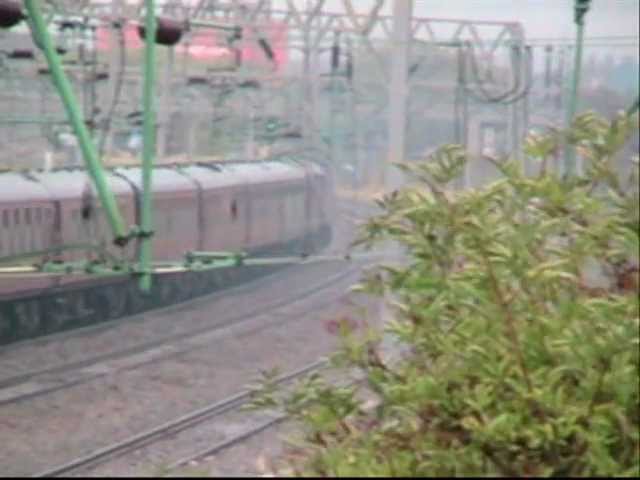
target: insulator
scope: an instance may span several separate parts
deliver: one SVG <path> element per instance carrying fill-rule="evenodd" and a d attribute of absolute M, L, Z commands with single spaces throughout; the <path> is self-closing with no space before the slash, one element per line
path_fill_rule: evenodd
<path fill-rule="evenodd" d="M 261 89 L 261 85 L 259 81 L 253 80 L 245 80 L 247 81 L 240 82 L 238 83 L 238 87 L 243 88 Z"/>
<path fill-rule="evenodd" d="M 97 72 L 94 77 L 94 81 L 98 81 L 105 80 L 109 78 L 109 73 L 107 72 Z"/>
<path fill-rule="evenodd" d="M 294 130 L 292 131 L 286 132 L 282 134 L 282 137 L 287 138 L 302 138 L 302 133 L 296 130 Z"/>
<path fill-rule="evenodd" d="M 143 121 L 143 115 L 141 111 L 135 111 L 126 115 L 126 118 L 129 125 L 135 126 L 142 125 Z"/>
<path fill-rule="evenodd" d="M 79 28 L 83 26 L 83 24 L 81 21 L 69 20 L 63 20 L 58 24 L 59 26 L 59 30 L 62 31 L 69 29 L 74 29 Z"/>
<path fill-rule="evenodd" d="M 178 43 L 182 36 L 184 29 L 184 23 L 160 17 L 157 20 L 157 27 L 155 40 L 157 44 L 168 46 L 172 46 Z M 143 42 L 145 39 L 145 27 L 143 23 L 138 26 L 138 33 Z"/>
<path fill-rule="evenodd" d="M 13 0 L 0 0 L 0 28 L 10 28 L 16 25 L 21 21 L 25 19 L 25 17 L 22 12 L 22 8 L 21 3 Z"/>
<path fill-rule="evenodd" d="M 331 69 L 332 73 L 336 73 L 339 68 L 340 64 L 340 46 L 338 43 L 334 43 L 334 44 L 331 49 Z"/>
<path fill-rule="evenodd" d="M 270 45 L 267 40 L 263 38 L 259 38 L 258 42 L 265 53 L 265 54 L 272 62 L 274 59 L 274 53 Z"/>
<path fill-rule="evenodd" d="M 228 38 L 228 42 L 231 43 L 242 39 L 243 35 L 242 27 L 240 26 L 235 26 L 233 30 L 233 34 Z"/>
<path fill-rule="evenodd" d="M 97 123 L 94 119 L 90 118 L 88 118 L 84 122 L 88 129 L 94 129 L 97 127 Z"/>
<path fill-rule="evenodd" d="M 583 19 L 590 7 L 591 0 L 576 0 L 574 10 L 574 22 L 579 25 L 583 24 Z"/>
<path fill-rule="evenodd" d="M 209 81 L 207 77 L 201 76 L 189 76 L 187 80 L 187 85 L 205 85 L 209 83 Z"/>
<path fill-rule="evenodd" d="M 551 84 L 551 59 L 553 51 L 553 46 L 548 44 L 545 48 L 545 88 L 550 88 Z"/>
<path fill-rule="evenodd" d="M 34 58 L 34 54 L 33 50 L 29 49 L 14 49 L 14 50 L 10 52 L 7 56 L 11 59 L 32 59 Z"/>
<path fill-rule="evenodd" d="M 349 81 L 353 81 L 353 59 L 351 54 L 349 54 L 347 58 L 346 73 L 346 75 Z"/>

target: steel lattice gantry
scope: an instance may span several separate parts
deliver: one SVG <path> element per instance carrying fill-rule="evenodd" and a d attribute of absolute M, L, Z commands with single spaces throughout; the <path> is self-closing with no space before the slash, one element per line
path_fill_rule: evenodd
<path fill-rule="evenodd" d="M 328 157 L 336 164 L 339 153 L 334 144 L 333 113 L 325 114 L 329 119 L 328 135 L 322 135 L 322 109 L 327 109 L 322 97 L 324 91 L 341 91 L 343 102 L 351 112 L 351 123 L 357 126 L 362 118 L 376 115 L 386 123 L 386 142 L 382 156 L 389 161 L 407 157 L 405 131 L 421 127 L 420 122 L 408 121 L 447 98 L 457 105 L 454 113 L 458 142 L 468 144 L 469 102 L 474 100 L 473 88 L 449 83 L 441 86 L 449 95 L 434 96 L 427 106 L 413 100 L 412 94 L 430 81 L 403 73 L 409 67 L 416 69 L 425 58 L 416 54 L 422 46 L 438 46 L 450 52 L 465 50 L 463 65 L 468 74 L 471 70 L 471 60 L 475 61 L 476 74 L 483 82 L 491 78 L 496 64 L 501 57 L 509 57 L 514 50 L 520 53 L 514 62 L 508 63 L 499 76 L 522 77 L 527 67 L 524 33 L 520 23 L 423 18 L 411 15 L 412 0 L 377 0 L 363 1 L 343 0 L 330 3 L 335 9 L 330 12 L 328 0 L 253 0 L 203 0 L 191 2 L 170 1 L 158 2 L 157 15 L 191 23 L 191 32 L 198 28 L 231 29 L 240 25 L 249 28 L 255 33 L 253 42 L 266 37 L 276 24 L 287 29 L 287 48 L 303 55 L 299 70 L 263 72 L 258 75 L 262 83 L 281 92 L 293 83 L 302 85 L 303 99 L 297 107 L 307 149 Z M 326 54 L 338 37 L 351 40 L 357 50 L 370 56 L 375 70 L 375 75 L 360 75 L 356 66 L 351 81 L 343 76 L 322 75 Z M 143 3 L 118 0 L 111 2 L 89 2 L 61 1 L 53 2 L 61 11 L 106 19 L 124 18 L 130 21 L 139 21 L 143 12 Z M 508 116 L 510 149 L 515 150 L 528 122 L 524 116 L 522 86 L 515 90 L 509 85 L 498 85 L 490 96 L 475 95 L 490 104 L 493 98 L 509 98 L 509 103 L 503 102 Z M 249 78 L 257 78 L 255 73 L 239 71 L 214 73 L 210 76 L 228 79 L 233 86 Z M 170 99 L 165 92 L 160 94 L 159 119 L 160 131 L 167 124 Z M 363 94 L 363 90 L 372 88 L 387 92 L 384 98 L 378 98 L 373 103 Z M 355 158 L 362 157 L 363 134 L 354 129 Z M 169 93 L 171 78 L 180 74 L 168 68 L 160 90 Z M 280 95 L 260 95 L 257 103 L 262 107 Z M 159 135 L 159 150 L 163 152 L 163 135 Z M 181 41 L 190 41 L 188 31 Z M 336 105 L 330 105 L 328 109 L 336 112 Z M 329 95 L 329 104 L 333 101 L 333 95 Z"/>

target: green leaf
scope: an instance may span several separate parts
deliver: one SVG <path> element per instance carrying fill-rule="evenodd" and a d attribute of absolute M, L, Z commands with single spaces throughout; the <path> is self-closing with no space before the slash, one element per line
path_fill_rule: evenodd
<path fill-rule="evenodd" d="M 272 386 L 263 387 L 262 407 L 281 405 L 300 423 L 303 439 L 291 462 L 299 476 L 542 476 L 616 476 L 639 472 L 640 336 L 640 298 L 621 272 L 632 272 L 638 261 L 640 226 L 637 177 L 629 186 L 612 165 L 619 148 L 638 128 L 637 119 L 623 116 L 610 121 L 590 112 L 577 117 L 571 130 L 528 137 L 524 146 L 526 156 L 542 160 L 555 154 L 565 137 L 577 147 L 587 166 L 584 176 L 563 178 L 550 169 L 530 178 L 512 158 L 492 161 L 502 177 L 492 183 L 464 191 L 454 191 L 447 186 L 463 171 L 468 157 L 459 145 L 441 146 L 424 161 L 400 165 L 415 181 L 378 201 L 382 212 L 363 225 L 360 240 L 368 248 L 390 241 L 402 248 L 406 260 L 392 266 L 380 266 L 365 273 L 357 289 L 377 296 L 390 291 L 394 298 L 390 320 L 379 326 L 383 331 L 348 329 L 332 359 L 332 371 L 325 376 L 311 376 L 290 394 Z M 355 374 L 357 389 L 331 385 L 333 377 L 353 379 Z M 373 398 L 376 407 L 366 408 Z"/>

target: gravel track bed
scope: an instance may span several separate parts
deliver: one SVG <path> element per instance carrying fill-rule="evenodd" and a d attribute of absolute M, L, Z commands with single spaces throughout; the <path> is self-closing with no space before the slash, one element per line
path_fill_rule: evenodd
<path fill-rule="evenodd" d="M 219 332 L 210 339 L 203 337 L 198 348 L 137 364 L 113 368 L 94 380 L 15 404 L 0 406 L 0 441 L 3 445 L 0 455 L 1 474 L 23 476 L 63 463 L 242 390 L 256 376 L 257 370 L 277 366 L 286 371 L 310 362 L 330 352 L 336 346 L 336 337 L 325 328 L 328 321 L 345 314 L 354 315 L 354 299 L 347 291 L 358 275 L 333 289 L 332 296 L 319 292 L 307 301 L 281 307 L 277 311 L 256 314 L 250 321 Z M 3 376 L 16 375 L 18 364 L 22 371 L 79 360 L 171 334 L 205 325 L 222 312 L 251 312 L 257 306 L 294 291 L 344 267 L 344 263 L 332 262 L 301 267 L 291 267 L 273 277 L 259 280 L 249 296 L 241 286 L 238 294 L 219 292 L 191 303 L 139 315 L 134 322 L 121 322 L 108 329 L 98 329 L 19 345 L 0 353 Z M 135 470 L 140 475 L 158 474 L 147 469 L 163 462 L 163 453 L 148 447 L 151 457 L 141 454 L 137 463 L 125 458 L 97 468 L 91 475 L 126 475 Z M 200 442 L 216 443 L 215 435 L 201 433 L 183 444 L 187 452 L 199 450 Z M 351 228 L 344 224 L 337 229 L 336 240 L 330 250 L 337 251 L 349 242 Z"/>
<path fill-rule="evenodd" d="M 282 453 L 283 431 L 293 431 L 286 421 L 275 425 L 232 446 L 189 465 L 172 470 L 168 467 L 176 462 L 243 434 L 277 416 L 276 412 L 245 412 L 235 409 L 214 419 L 206 420 L 200 424 L 130 453 L 112 459 L 96 466 L 75 471 L 70 476 L 110 477 L 133 476 L 183 475 L 191 473 L 198 475 L 234 476 L 255 475 L 263 473 L 260 469 L 261 460 L 271 459 Z M 293 361 L 288 362 L 284 355 L 272 364 L 265 364 L 264 369 L 277 364 L 283 373 L 310 363 L 333 351 L 337 343 L 336 336 L 327 333 L 326 322 L 337 317 L 357 314 L 356 310 L 372 312 L 377 306 L 366 299 L 356 307 L 352 300 L 342 297 L 322 312 L 311 315 L 299 326 L 307 332 L 300 337 L 297 328 L 294 334 L 297 340 L 316 339 L 316 343 L 305 351 L 304 344 L 296 345 L 296 352 L 288 352 Z M 255 370 L 249 371 L 247 378 L 255 377 Z M 337 380 L 335 373 L 329 373 L 330 379 Z M 308 319 L 312 324 L 307 324 Z"/>
<path fill-rule="evenodd" d="M 211 315 L 202 315 L 203 311 L 215 308 L 215 319 L 246 315 L 256 311 L 256 306 L 267 305 L 287 293 L 302 291 L 310 276 L 315 274 L 317 278 L 329 277 L 344 268 L 344 261 L 289 266 L 267 276 L 233 288 L 216 292 L 188 302 L 81 329 L 61 333 L 0 348 L 0 388 L 5 384 L 11 384 L 14 377 L 37 370 L 51 369 L 64 364 L 86 361 L 94 357 L 108 355 L 121 350 L 130 349 L 142 344 L 160 341 L 165 338 L 189 331 L 201 329 L 211 325 Z M 340 210 L 340 217 L 335 228 L 335 237 L 328 250 L 334 252 L 346 252 L 348 244 L 353 239 L 354 223 L 370 208 L 359 205 L 343 205 Z M 179 322 L 174 321 L 175 316 L 181 317 Z"/>
<path fill-rule="evenodd" d="M 203 304 L 201 308 L 192 305 L 191 308 L 157 314 L 156 321 L 173 325 L 175 331 L 171 334 L 142 336 L 142 340 L 134 339 L 130 328 L 124 326 L 116 332 L 101 332 L 85 339 L 76 338 L 72 347 L 82 352 L 71 361 L 58 360 L 53 353 L 48 358 L 47 367 L 33 370 L 21 370 L 17 377 L 0 379 L 0 406 L 54 389 L 63 388 L 69 384 L 77 383 L 106 374 L 110 370 L 139 364 L 194 348 L 200 348 L 219 336 L 221 331 L 250 320 L 261 313 L 276 311 L 292 302 L 301 303 L 314 294 L 315 284 L 318 289 L 331 287 L 330 279 L 340 279 L 355 268 L 346 269 L 342 266 L 342 271 L 335 265 L 333 271 L 326 269 L 309 271 L 304 279 L 311 284 L 296 289 L 288 283 L 302 280 L 296 275 L 273 279 L 271 284 L 262 285 L 262 289 L 232 298 L 214 299 Z M 264 290 L 270 290 L 276 284 L 288 286 L 286 296 L 280 292 L 274 297 L 264 300 L 255 298 Z M 100 348 L 105 336 L 114 337 L 119 333 L 123 336 L 123 341 L 106 350 Z M 146 318 L 150 330 L 157 330 L 152 318 Z M 180 322 L 175 322 L 175 315 L 180 315 Z M 237 302 L 230 307 L 229 302 Z M 18 356 L 29 355 L 22 352 Z"/>
<path fill-rule="evenodd" d="M 353 309 L 350 302 L 342 296 L 340 300 L 313 313 L 292 309 L 287 314 L 292 321 L 257 331 L 247 327 L 229 334 L 209 347 L 161 360 L 133 370 L 121 370 L 87 383 L 17 404 L 4 407 L 0 438 L 4 446 L 0 455 L 0 462 L 6 475 L 23 475 L 32 474 L 90 452 L 240 391 L 255 378 L 258 370 L 278 366 L 283 370 L 308 363 L 328 353 L 335 347 L 336 338 L 327 331 L 326 322 Z"/>

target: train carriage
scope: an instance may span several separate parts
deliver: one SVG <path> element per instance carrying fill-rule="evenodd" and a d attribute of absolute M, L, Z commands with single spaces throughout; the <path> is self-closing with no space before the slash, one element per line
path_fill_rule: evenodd
<path fill-rule="evenodd" d="M 152 186 L 153 190 L 154 214 L 153 228 L 154 232 L 153 247 L 153 257 L 158 260 L 174 260 L 197 245 L 198 231 L 197 204 L 199 200 L 197 192 L 192 182 L 173 169 L 161 167 L 154 169 Z M 138 207 L 139 209 L 142 189 L 142 171 L 139 167 L 132 168 L 121 168 L 116 170 L 117 174 L 132 184 L 138 194 Z"/>
<path fill-rule="evenodd" d="M 106 254 L 131 260 L 135 255 L 135 246 L 131 245 L 123 249 L 113 245 L 111 232 L 107 217 L 99 202 L 94 188 L 86 172 L 79 170 L 60 170 L 52 172 L 33 172 L 29 176 L 47 192 L 54 207 L 54 223 L 53 240 L 50 247 L 77 246 L 81 248 L 63 250 L 49 256 L 50 260 L 65 262 L 104 259 Z M 119 316 L 126 308 L 122 278 L 85 275 L 51 277 L 49 288 L 37 295 L 25 286 L 25 290 L 38 299 L 38 309 L 34 309 L 31 314 L 39 328 L 48 331 L 56 331 L 73 324 L 91 321 L 102 311 L 108 312 L 107 318 Z M 126 224 L 134 224 L 136 220 L 133 190 L 127 182 L 107 171 L 106 180 L 113 193 Z M 89 244 L 101 247 L 103 251 L 85 249 Z"/>
<path fill-rule="evenodd" d="M 100 203 L 92 183 L 86 172 L 79 170 L 62 170 L 46 173 L 35 173 L 31 175 L 49 194 L 56 207 L 59 217 L 58 230 L 58 244 L 63 245 L 86 244 L 98 244 L 113 255 L 131 258 L 135 255 L 135 247 L 129 246 L 124 251 L 119 247 L 115 247 L 112 242 L 112 235 L 107 217 Z M 135 193 L 127 181 L 107 171 L 106 179 L 123 216 L 123 221 L 128 225 L 136 224 Z M 82 250 L 70 250 L 63 253 L 56 258 L 65 261 L 82 260 L 88 257 Z M 96 258 L 94 253 L 88 258 Z"/>
<path fill-rule="evenodd" d="M 48 249 L 57 243 L 56 213 L 53 199 L 47 190 L 31 176 L 27 174 L 11 173 L 0 174 L 0 258 L 24 254 L 35 251 Z M 51 286 L 51 279 L 43 279 L 25 278 L 21 279 L 0 277 L 0 300 L 9 296 L 21 296 L 25 291 L 43 289 Z"/>
<path fill-rule="evenodd" d="M 251 221 L 249 227 L 250 249 L 267 251 L 287 246 L 291 242 L 303 235 L 307 219 L 302 215 L 305 200 L 304 196 L 305 178 L 304 171 L 285 164 L 272 163 L 248 165 L 244 166 L 249 184 Z"/>
<path fill-rule="evenodd" d="M 328 219 L 332 217 L 333 205 L 333 196 L 330 194 L 331 188 L 328 177 L 325 170 L 321 166 L 312 163 L 308 163 L 299 167 L 304 168 L 306 172 L 306 185 L 305 190 L 306 196 L 305 209 L 305 213 L 310 223 L 308 227 L 310 231 L 316 232 L 320 235 L 323 230 L 325 237 L 328 226 Z"/>
<path fill-rule="evenodd" d="M 329 185 L 323 168 L 307 164 L 263 162 L 210 164 L 155 168 L 153 178 L 154 223 L 153 255 L 154 261 L 178 261 L 190 250 L 217 251 L 246 251 L 251 254 L 310 253 L 329 240 Z M 87 172 L 79 169 L 66 169 L 50 172 L 0 173 L 0 258 L 42 250 L 47 252 L 35 255 L 32 262 L 38 263 L 44 260 L 71 261 L 100 260 L 107 254 L 136 264 L 139 253 L 139 240 L 135 239 L 123 248 L 114 245 L 111 229 Z M 230 268 L 216 271 L 173 273 L 154 277 L 152 296 L 140 295 L 135 286 L 136 277 L 88 275 L 0 278 L 0 344 L 12 341 L 143 310 L 152 306 L 190 298 L 242 277 L 239 269 Z M 127 226 L 140 224 L 141 170 L 138 166 L 107 171 L 106 178 Z M 102 247 L 100 251 L 65 248 L 55 254 L 52 249 L 79 244 L 93 244 Z"/>
<path fill-rule="evenodd" d="M 248 186 L 244 175 L 239 169 L 218 165 L 208 165 L 204 164 L 185 167 L 180 172 L 197 184 L 200 197 L 199 208 L 199 226 L 200 236 L 198 243 L 198 250 L 216 251 L 242 250 L 247 246 L 248 202 Z"/>

